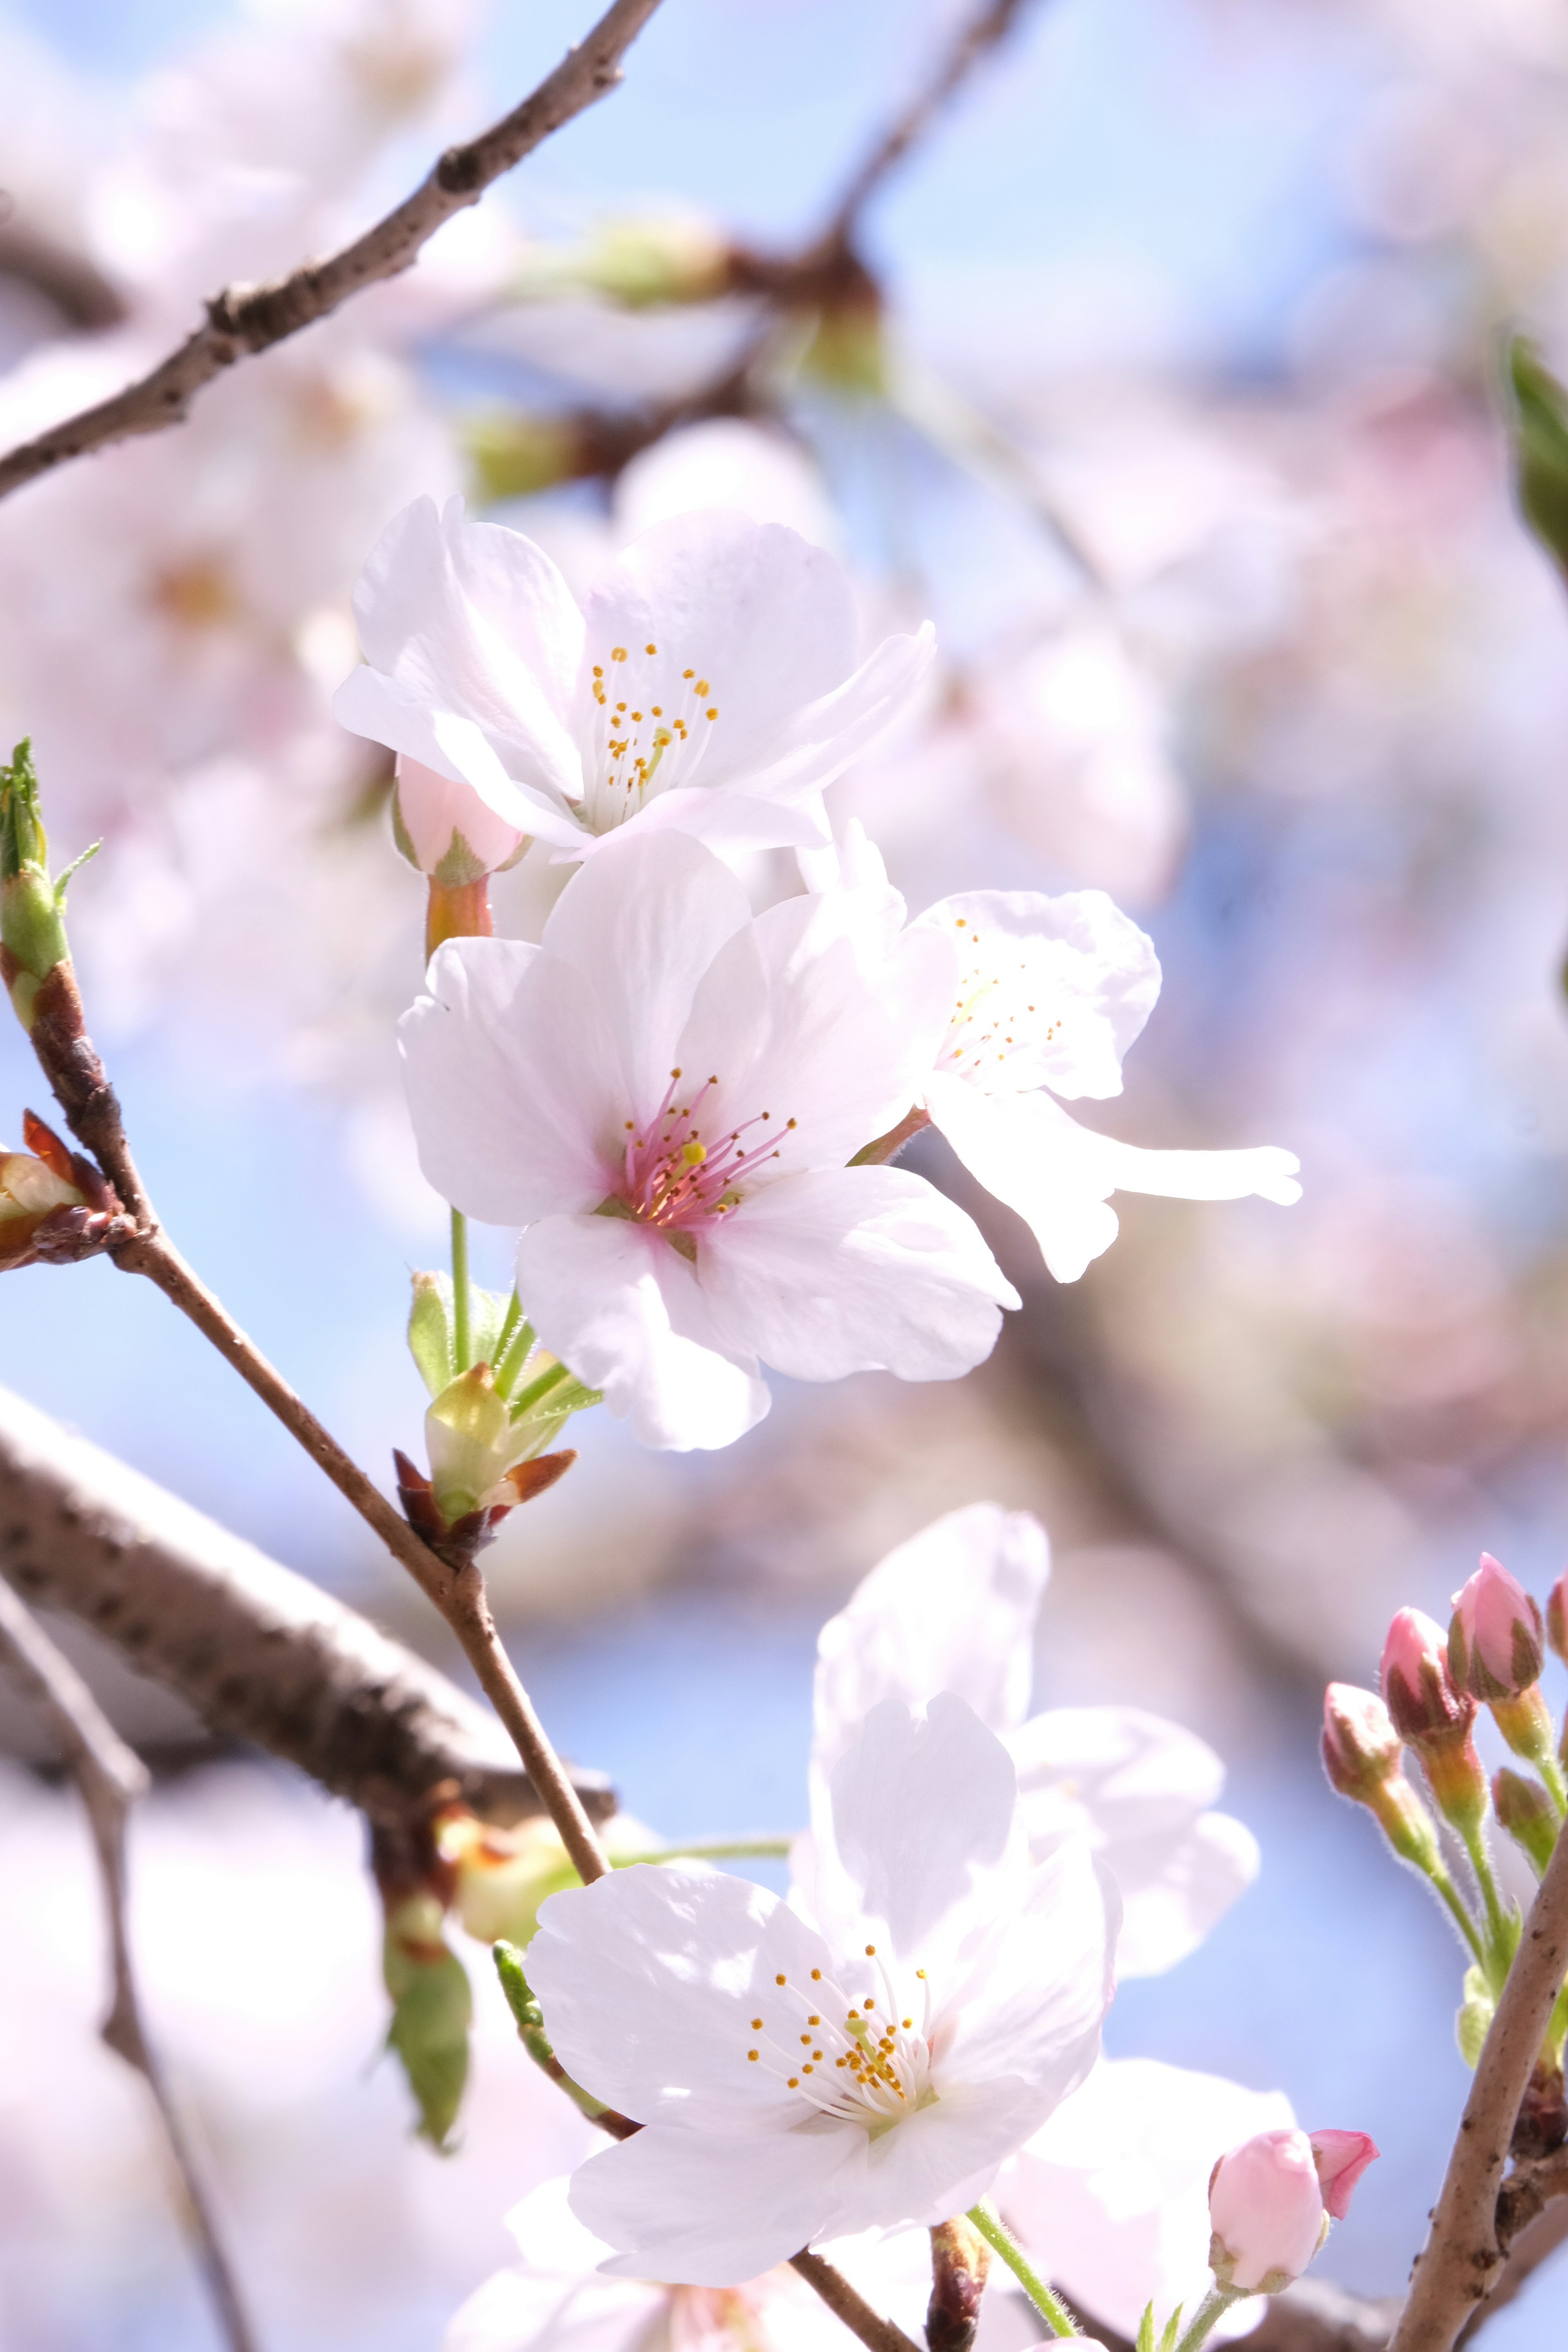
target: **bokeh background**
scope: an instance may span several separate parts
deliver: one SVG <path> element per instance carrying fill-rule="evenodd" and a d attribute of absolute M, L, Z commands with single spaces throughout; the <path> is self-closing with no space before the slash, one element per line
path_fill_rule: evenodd
<path fill-rule="evenodd" d="M 414 494 L 460 489 L 543 540 L 576 581 L 659 513 L 737 502 L 836 546 L 857 573 L 870 631 L 932 614 L 945 662 L 919 721 L 832 796 L 871 826 L 914 906 L 967 886 L 1108 887 L 1155 936 L 1166 985 L 1105 1126 L 1145 1143 L 1286 1143 L 1304 1162 L 1298 1209 L 1123 1200 L 1121 1240 L 1071 1289 L 929 1138 L 914 1161 L 973 1210 L 1025 1298 L 989 1365 L 958 1386 L 777 1387 L 772 1417 L 722 1455 L 654 1456 L 589 1415 L 580 1465 L 490 1555 L 505 1628 L 558 1739 L 672 1838 L 799 1822 L 815 1630 L 881 1552 L 943 1509 L 987 1496 L 1040 1512 L 1056 1545 L 1038 1696 L 1149 1706 L 1211 1738 L 1265 1854 L 1261 1878 L 1195 1958 L 1118 1997 L 1107 2044 L 1287 2090 L 1304 2121 L 1368 2128 L 1384 2150 L 1322 2267 L 1369 2294 L 1400 2286 L 1466 2086 L 1451 2035 L 1458 1954 L 1436 1912 L 1320 1780 L 1314 1722 L 1325 1677 L 1371 1682 L 1388 1615 L 1406 1601 L 1439 1613 L 1485 1544 L 1543 1596 L 1568 1550 L 1568 1041 L 1559 975 L 1568 928 L 1568 598 L 1510 507 L 1499 337 L 1518 325 L 1568 360 L 1568 18 L 1542 0 L 1037 0 L 864 214 L 854 299 L 768 313 L 732 255 L 798 251 L 963 18 L 946 0 L 664 0 L 616 93 L 437 238 L 417 271 L 214 388 L 183 431 L 83 462 L 0 508 L 0 739 L 33 734 L 57 849 L 106 845 L 72 887 L 73 942 L 164 1218 L 238 1317 L 369 1465 L 416 1438 L 423 1397 L 401 1341 L 409 1267 L 439 1262 L 443 1228 L 403 1130 L 390 1024 L 418 984 L 421 891 L 389 845 L 383 773 L 326 710 L 355 653 L 346 598 L 381 523 Z M 266 2342 L 296 2352 L 431 2352 L 453 2307 L 505 2254 L 504 2210 L 580 2150 L 577 2129 L 532 2082 L 476 1946 L 476 2074 L 461 2150 L 433 2157 L 384 2059 L 377 1916 L 354 1818 L 273 1767 L 214 1748 L 180 1708 L 67 1628 L 64 1637 L 162 1775 L 134 1829 L 135 1922 L 154 2020 L 211 2155 Z M 186 331 L 203 295 L 329 247 L 537 79 L 589 20 L 584 6 L 416 0 L 7 0 L 0 26 L 0 443 L 108 391 Z M 214 2338 L 173 2226 L 138 2085 L 96 2042 L 102 1942 L 83 1827 L 34 1723 L 6 1701 L 0 1781 L 0 2344 L 6 2352 L 197 2352 Z M 9 1276 L 0 1304 L 0 1378 L 455 1668 L 438 1630 L 332 1493 L 158 1297 L 102 1264 Z M 1550 2266 L 1488 2335 L 1499 2352 L 1559 2342 L 1563 2285 Z M 502 928 L 535 932 L 559 877 L 528 861 L 496 892 Z M 38 1082 L 18 1031 L 0 1029 L 0 1126 L 11 1141 Z"/>

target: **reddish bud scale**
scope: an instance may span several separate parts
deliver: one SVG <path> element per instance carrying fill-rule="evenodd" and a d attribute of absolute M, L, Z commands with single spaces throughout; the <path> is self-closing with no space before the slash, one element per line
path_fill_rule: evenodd
<path fill-rule="evenodd" d="M 1486 1775 L 1470 1735 L 1478 1706 L 1469 1693 L 1456 1686 L 1450 1668 L 1448 1638 L 1439 1625 L 1416 1609 L 1404 1609 L 1394 1619 L 1380 1663 L 1383 1694 L 1395 1728 L 1418 1755 L 1438 1811 L 1465 1835 L 1473 1834 L 1486 1816 L 1488 1795 Z"/>
<path fill-rule="evenodd" d="M 1550 1645 L 1558 1657 L 1568 1664 L 1568 1570 L 1553 1585 L 1548 1602 L 1546 1613 L 1546 1632 Z"/>

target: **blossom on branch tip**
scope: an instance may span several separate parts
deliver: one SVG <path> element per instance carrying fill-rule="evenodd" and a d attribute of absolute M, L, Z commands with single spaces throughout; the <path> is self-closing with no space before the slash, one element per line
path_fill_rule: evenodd
<path fill-rule="evenodd" d="M 1294 2129 L 1264 2132 L 1218 2160 L 1210 2179 L 1211 2267 L 1219 2284 L 1242 2294 L 1279 2294 L 1302 2273 L 1327 2237 L 1331 2217 L 1343 2218 L 1356 2181 L 1378 2152 L 1364 2134 L 1324 2132 L 1312 2136 Z"/>
<path fill-rule="evenodd" d="M 820 792 L 906 710 L 933 654 L 931 631 L 887 639 L 861 663 L 853 592 L 837 561 L 789 530 L 720 509 L 685 515 L 652 528 L 620 556 L 580 607 L 550 558 L 523 535 L 423 498 L 394 518 L 368 559 L 354 599 L 365 663 L 340 686 L 333 704 L 340 721 L 455 788 L 431 818 L 424 852 L 403 814 L 420 864 L 446 824 L 483 858 L 476 836 L 532 835 L 575 860 L 628 824 L 681 830 L 736 849 L 810 844 L 825 837 Z M 432 783 L 420 782 L 419 817 L 438 799 Z"/>
<path fill-rule="evenodd" d="M 1115 1238 L 1119 1222 L 1107 1202 L 1116 1190 L 1192 1199 L 1224 1200 L 1257 1194 L 1286 1206 L 1301 1198 L 1296 1156 L 1275 1145 L 1232 1150 L 1154 1150 L 1130 1145 L 1080 1125 L 1056 1097 L 1105 1099 L 1122 1092 L 1121 1058 L 1145 1024 L 1162 980 L 1152 941 L 1101 891 L 1082 890 L 1052 897 L 1035 892 L 972 891 L 942 900 L 916 919 L 910 931 L 948 940 L 957 959 L 957 978 L 944 1034 L 918 1097 L 973 1177 L 1030 1225 L 1051 1273 L 1061 1281 L 1075 1281 Z M 855 825 L 840 851 L 801 856 L 808 884 L 826 887 L 836 873 L 873 927 L 885 920 L 886 885 L 879 856 Z"/>
<path fill-rule="evenodd" d="M 652 1445 L 679 1448 L 728 1444 L 768 1410 L 762 1361 L 797 1379 L 827 1380 L 873 1368 L 917 1381 L 956 1378 L 990 1352 L 1004 1307 L 1019 1303 L 970 1219 L 907 1171 L 845 1163 L 905 1108 L 940 1020 L 952 967 L 944 942 L 898 938 L 875 945 L 845 924 L 838 901 L 795 898 L 753 919 L 746 893 L 716 856 L 674 832 L 620 839 L 572 877 L 536 947 L 500 939 L 451 940 L 432 961 L 430 988 L 401 1024 L 407 1087 L 423 1170 L 434 1187 L 470 1217 L 519 1228 L 517 1292 L 538 1339 Z"/>
<path fill-rule="evenodd" d="M 1039 1866 L 1027 1860 L 1014 1772 L 1006 1751 L 960 1698 L 939 1695 L 923 1715 L 890 1700 L 878 1706 L 834 1770 L 821 1829 L 817 1927 L 766 1890 L 697 1864 L 634 1866 L 545 1902 L 528 1969 L 554 2050 L 571 2076 L 644 2128 L 591 2159 L 573 2179 L 572 2210 L 615 2250 L 608 2273 L 725 2287 L 751 2277 L 814 2241 L 868 2229 L 940 2222 L 986 2195 L 998 2169 L 1090 2071 L 1110 1996 L 1118 1898 L 1078 1840 Z"/>
<path fill-rule="evenodd" d="M 831 1770 L 872 1706 L 886 1697 L 919 1704 L 943 1689 L 963 1697 L 1007 1746 L 1019 1775 L 1021 1811 L 1034 1860 L 1041 1862 L 1069 1839 L 1083 1834 L 1118 1884 L 1124 1911 L 1116 1962 L 1120 1978 L 1161 1973 L 1194 1949 L 1258 1873 L 1258 1845 L 1242 1823 L 1211 1809 L 1224 1783 L 1224 1765 L 1207 1744 L 1178 1726 L 1136 1709 L 1103 1706 L 1030 1711 L 1035 1625 L 1051 1564 L 1045 1531 L 1031 1516 L 983 1502 L 946 1515 L 886 1555 L 819 1636 L 811 1775 L 814 1807 L 821 1803 Z M 797 1848 L 797 1871 L 804 1890 L 811 1871 L 809 1842 Z"/>
<path fill-rule="evenodd" d="M 1348 2212 L 1351 2197 L 1363 2174 L 1380 2154 L 1370 2136 L 1362 2132 L 1328 2129 L 1312 2133 L 1310 2142 L 1326 2210 L 1332 2220 L 1343 2220 Z"/>

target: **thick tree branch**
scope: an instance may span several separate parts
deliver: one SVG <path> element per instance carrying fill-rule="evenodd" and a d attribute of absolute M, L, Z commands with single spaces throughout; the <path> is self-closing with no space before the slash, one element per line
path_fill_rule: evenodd
<path fill-rule="evenodd" d="M 411 267 L 434 232 L 537 148 L 548 136 L 608 93 L 621 79 L 621 58 L 658 5 L 658 0 L 615 0 L 597 26 L 527 100 L 476 140 L 446 150 L 417 190 L 366 233 L 324 262 L 305 264 L 287 278 L 261 287 L 231 287 L 208 301 L 206 320 L 162 363 L 109 400 L 68 418 L 0 458 L 0 497 L 77 457 L 123 439 L 164 429 L 183 420 L 195 394 L 236 362 L 264 351 L 329 314 L 351 296 Z"/>
<path fill-rule="evenodd" d="M 119 1646 L 134 1667 L 183 1697 L 219 1734 L 256 1743 L 377 1819 L 396 1822 L 424 1810 L 432 1790 L 447 1781 L 479 1817 L 502 1823 L 539 1812 L 541 1801 L 493 1718 L 437 1672 L 317 1587 L 6 1391 L 0 1390 L 0 1573 L 30 1599 L 77 1617 Z M 613 1797 L 600 1777 L 574 1774 L 582 1804 L 597 1819 L 613 1811 Z"/>
<path fill-rule="evenodd" d="M 131 1961 L 126 1915 L 127 1870 L 125 1835 L 129 1810 L 148 1786 L 145 1769 L 107 1722 L 81 1679 L 46 1635 L 12 1588 L 0 1580 L 0 1658 L 52 1723 L 89 1816 L 98 1860 L 110 1945 L 112 1996 L 101 2031 L 103 2041 L 147 2081 L 181 2190 L 190 2232 L 231 2352 L 256 2352 L 256 2341 L 192 2147 L 144 2028 Z"/>
<path fill-rule="evenodd" d="M 1516 2121 L 1568 1963 L 1568 1837 L 1560 1839 L 1532 1906 L 1479 2063 L 1426 2244 L 1416 2263 L 1407 2299 L 1391 2341 L 1390 2352 L 1449 2352 L 1471 2310 L 1487 2295 L 1504 2259 L 1498 2231 L 1499 2198 Z"/>

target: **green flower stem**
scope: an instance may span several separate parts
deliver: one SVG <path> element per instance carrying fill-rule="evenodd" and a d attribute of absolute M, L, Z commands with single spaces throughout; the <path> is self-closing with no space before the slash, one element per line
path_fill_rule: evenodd
<path fill-rule="evenodd" d="M 1218 2320 L 1238 2301 L 1243 2299 L 1243 2291 L 1217 2285 L 1206 2296 L 1176 2347 L 1176 2352 L 1197 2352 L 1205 2342 Z"/>
<path fill-rule="evenodd" d="M 792 1835 L 782 1833 L 760 1833 L 728 1839 L 697 1840 L 650 1852 L 611 1853 L 612 1867 L 625 1868 L 640 1863 L 659 1864 L 688 1858 L 716 1860 L 741 1858 L 788 1858 L 793 1841 Z"/>
<path fill-rule="evenodd" d="M 451 1211 L 451 1250 L 454 1301 L 453 1344 L 455 1371 L 459 1376 L 471 1368 L 471 1307 L 466 1219 L 455 1207 Z"/>
<path fill-rule="evenodd" d="M 495 1338 L 492 1369 L 494 1374 L 505 1358 L 521 1320 L 521 1306 L 515 1285 L 502 1323 Z"/>
<path fill-rule="evenodd" d="M 1507 1973 L 1512 1948 L 1486 1846 L 1483 1830 L 1478 1827 L 1461 1833 L 1485 1906 L 1487 1916 L 1487 1950 L 1480 1958 L 1495 1992 L 1500 1992 Z"/>
<path fill-rule="evenodd" d="M 1469 1910 L 1448 1872 L 1439 1864 L 1430 1874 L 1431 1884 L 1450 1912 L 1477 1963 L 1485 1969 L 1486 1957 L 1481 1941 Z"/>
<path fill-rule="evenodd" d="M 981 2202 L 968 2210 L 967 2218 L 1012 2272 L 1057 2337 L 1079 2337 L 1080 2332 L 1061 2301 L 1032 2268 L 998 2216 Z"/>
<path fill-rule="evenodd" d="M 1548 1754 L 1540 1759 L 1536 1768 L 1557 1812 L 1560 1822 L 1568 1817 L 1568 1787 L 1565 1783 L 1563 1772 L 1556 1759 Z"/>
<path fill-rule="evenodd" d="M 573 1377 L 569 1367 L 558 1361 L 542 1372 L 510 1402 L 511 1417 L 515 1422 L 553 1391 Z"/>
<path fill-rule="evenodd" d="M 509 1400 L 512 1388 L 535 1343 L 535 1333 L 527 1319 L 519 1319 L 510 1332 L 504 1325 L 502 1338 L 505 1344 L 497 1347 L 497 1360 L 493 1369 L 496 1388 L 504 1400 Z M 517 1308 L 520 1317 L 520 1305 L 514 1292 L 513 1307 Z M 511 1325 L 511 1312 L 509 1308 L 507 1324 Z"/>

